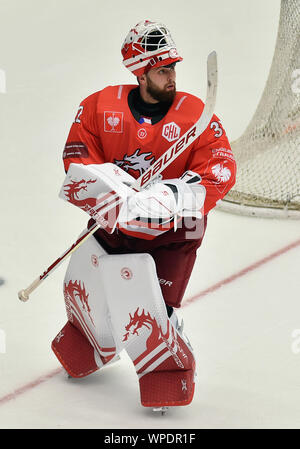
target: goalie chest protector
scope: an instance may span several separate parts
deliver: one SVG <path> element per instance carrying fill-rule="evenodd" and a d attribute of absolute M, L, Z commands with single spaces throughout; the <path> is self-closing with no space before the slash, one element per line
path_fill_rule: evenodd
<path fill-rule="evenodd" d="M 137 86 L 133 85 L 121 85 L 119 86 L 110 86 L 88 97 L 82 104 L 87 103 L 87 113 L 92 113 L 88 103 L 94 103 L 92 108 L 97 115 L 91 114 L 88 118 L 91 122 L 91 126 L 100 137 L 101 145 L 105 162 L 111 162 L 121 167 L 131 175 L 137 178 L 152 164 L 199 119 L 204 106 L 202 101 L 196 97 L 183 92 L 177 92 L 175 99 L 169 110 L 162 120 L 155 124 L 145 122 L 139 123 L 134 117 L 128 104 L 128 93 Z M 198 138 L 190 149 L 184 153 L 165 169 L 163 177 L 167 179 L 179 177 L 186 169 L 190 152 L 198 141 Z"/>

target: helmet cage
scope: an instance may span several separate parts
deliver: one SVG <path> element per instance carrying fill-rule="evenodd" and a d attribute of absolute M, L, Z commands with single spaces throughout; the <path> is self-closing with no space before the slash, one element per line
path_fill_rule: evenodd
<path fill-rule="evenodd" d="M 144 50 L 145 53 L 157 50 L 163 48 L 161 47 L 166 47 L 175 48 L 175 43 L 172 38 L 170 33 L 163 24 L 155 24 L 155 26 L 146 31 L 140 40 L 140 45 Z"/>
<path fill-rule="evenodd" d="M 138 76 L 146 72 L 153 67 L 158 67 L 162 65 L 167 65 L 171 63 L 181 61 L 182 59 L 177 52 L 175 43 L 168 29 L 162 24 L 146 20 L 137 24 L 128 34 L 122 46 L 123 64 L 137 76 Z"/>

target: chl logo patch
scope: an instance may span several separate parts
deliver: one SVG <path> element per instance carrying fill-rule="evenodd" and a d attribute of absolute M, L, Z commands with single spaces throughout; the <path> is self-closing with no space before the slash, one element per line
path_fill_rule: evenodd
<path fill-rule="evenodd" d="M 122 133 L 123 131 L 123 112 L 119 112 L 105 111 L 104 114 L 104 130 L 105 132 L 116 133 Z"/>
<path fill-rule="evenodd" d="M 180 135 L 181 129 L 175 122 L 171 122 L 167 124 L 166 124 L 163 126 L 162 135 L 164 138 L 170 142 L 171 142 L 178 139 Z"/>

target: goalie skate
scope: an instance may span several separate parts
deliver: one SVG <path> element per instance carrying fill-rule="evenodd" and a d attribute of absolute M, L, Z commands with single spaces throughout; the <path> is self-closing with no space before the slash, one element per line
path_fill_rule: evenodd
<path fill-rule="evenodd" d="M 163 407 L 159 407 L 153 408 L 153 411 L 156 413 L 161 413 L 162 416 L 164 416 L 168 410 L 169 408 L 170 407 L 161 406 Z"/>

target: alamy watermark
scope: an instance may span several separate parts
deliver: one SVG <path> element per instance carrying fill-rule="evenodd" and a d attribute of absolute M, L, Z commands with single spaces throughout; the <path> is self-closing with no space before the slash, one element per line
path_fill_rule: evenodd
<path fill-rule="evenodd" d="M 291 349 L 294 354 L 300 354 L 300 329 L 294 329 L 291 334 L 292 340 Z"/>
<path fill-rule="evenodd" d="M 300 68 L 298 69 L 293 70 L 292 75 L 292 77 L 291 75 L 293 81 L 291 87 L 293 93 L 296 94 L 300 94 Z"/>
<path fill-rule="evenodd" d="M 0 329 L 0 354 L 5 354 L 6 352 L 6 334 L 4 330 L 2 329 Z"/>
<path fill-rule="evenodd" d="M 4 70 L 0 69 L 0 93 L 6 93 L 6 75 Z"/>

